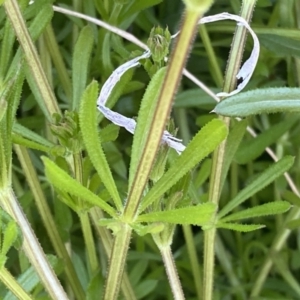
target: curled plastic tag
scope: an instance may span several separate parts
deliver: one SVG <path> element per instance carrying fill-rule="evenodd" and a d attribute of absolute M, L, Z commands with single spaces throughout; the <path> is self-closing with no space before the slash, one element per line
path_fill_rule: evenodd
<path fill-rule="evenodd" d="M 145 53 L 125 63 L 117 68 L 106 81 L 102 88 L 99 96 L 97 100 L 97 107 L 105 117 L 115 124 L 121 127 L 124 127 L 125 129 L 133 134 L 135 130 L 136 125 L 136 121 L 111 110 L 105 106 L 106 102 L 114 87 L 120 79 L 123 74 L 129 69 L 139 65 L 139 60 L 150 57 L 151 54 L 150 51 L 146 51 Z M 180 154 L 185 148 L 180 139 L 175 138 L 172 134 L 167 131 L 163 131 L 162 141 L 170 147 L 176 150 Z"/>

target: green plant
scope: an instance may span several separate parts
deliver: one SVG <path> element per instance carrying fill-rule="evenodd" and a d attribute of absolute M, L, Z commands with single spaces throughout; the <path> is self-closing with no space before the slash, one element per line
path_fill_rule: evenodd
<path fill-rule="evenodd" d="M 12 293 L 20 299 L 100 299 L 117 299 L 120 293 L 124 299 L 246 299 L 258 296 L 265 282 L 267 287 L 261 292 L 264 297 L 296 297 L 300 295 L 299 285 L 295 279 L 298 269 L 288 261 L 295 258 L 300 249 L 286 248 L 286 256 L 278 256 L 287 238 L 299 224 L 299 193 L 287 172 L 291 169 L 296 182 L 298 159 L 282 153 L 296 154 L 292 147 L 297 145 L 297 115 L 289 116 L 299 110 L 298 88 L 268 87 L 276 84 L 269 69 L 283 60 L 266 52 L 265 48 L 275 50 L 277 54 L 298 56 L 297 30 L 274 29 L 274 20 L 278 13 L 292 10 L 292 5 L 282 1 L 273 6 L 267 1 L 244 0 L 239 17 L 224 13 L 211 18 L 203 18 L 205 12 L 221 12 L 219 1 L 184 0 L 72 1 L 73 8 L 102 19 L 96 21 L 68 10 L 69 1 L 65 1 L 66 8 L 54 6 L 50 0 L 37 1 L 29 5 L 28 1 L 5 0 L 1 2 L 0 108 L 0 278 L 4 286 L 0 290 L 0 298 L 13 299 Z M 228 18 L 238 23 L 231 46 L 222 92 L 217 94 L 223 98 L 217 106 L 199 89 L 192 89 L 189 82 L 181 78 L 183 74 L 193 78 L 184 68 L 190 55 L 191 65 L 199 65 L 197 75 L 220 89 L 223 81 L 220 66 L 228 57 L 217 50 L 231 39 L 223 39 L 224 31 L 234 32 L 233 24 L 201 26 L 198 31 L 198 23 L 210 22 L 215 18 L 222 20 Z M 258 61 L 254 78 L 249 82 L 259 54 L 258 40 L 248 24 L 253 15 L 253 30 L 259 35 L 267 63 Z M 249 50 L 246 41 L 247 29 L 253 35 L 254 47 L 249 60 L 240 68 L 244 49 Z M 163 19 L 181 11 L 180 34 L 172 36 L 177 24 L 172 20 L 166 28 Z M 255 3 L 258 15 L 267 16 L 270 24 L 266 28 L 254 26 L 259 22 L 253 14 Z M 273 263 L 283 288 L 272 290 L 276 282 L 268 274 Z M 262 157 L 264 151 L 274 154 L 269 147 L 274 142 L 277 146 L 274 164 Z M 254 132 L 250 125 L 264 131 L 254 140 L 245 133 Z M 123 41 L 120 35 L 148 51 L 143 53 Z M 236 13 L 240 10 L 239 1 L 232 1 L 226 6 Z M 247 83 L 259 86 L 258 90 L 241 92 Z M 294 86 L 299 72 L 295 76 L 289 75 L 289 85 Z M 282 175 L 286 176 L 293 193 L 289 192 Z M 176 137 L 178 129 L 186 147 Z M 262 249 L 262 258 L 256 258 L 257 249 Z M 158 288 L 165 285 L 168 280 L 170 290 Z M 122 127 L 133 133 L 133 141 Z M 183 237 L 178 234 L 178 227 L 183 229 Z M 195 40 L 199 33 L 203 44 Z M 300 5 L 295 1 L 294 5 L 299 11 Z M 286 61 L 291 69 L 291 57 Z M 251 116 L 245 120 L 233 118 Z M 83 18 L 93 22 L 86 25 Z M 268 82 L 263 76 L 270 73 Z M 218 39 L 212 43 L 210 35 Z M 138 116 L 132 119 L 122 115 Z M 272 230 L 275 222 L 278 232 Z M 174 257 L 181 259 L 176 265 Z M 239 257 L 236 263 L 231 256 Z M 257 277 L 259 263 L 262 267 Z M 216 99 L 214 92 L 207 91 Z M 287 217 L 281 215 L 289 210 Z M 105 28 L 98 29 L 95 23 Z M 64 14 L 71 15 L 69 21 Z M 147 46 L 140 41 L 147 40 Z M 271 112 L 277 115 L 264 115 Z"/>

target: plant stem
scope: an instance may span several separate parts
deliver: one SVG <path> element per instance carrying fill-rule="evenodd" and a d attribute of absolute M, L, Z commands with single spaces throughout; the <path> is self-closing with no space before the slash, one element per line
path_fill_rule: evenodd
<path fill-rule="evenodd" d="M 230 92 L 235 88 L 236 82 L 236 76 L 239 70 L 242 58 L 244 46 L 246 39 L 246 29 L 239 26 L 236 30 L 229 57 L 223 90 L 226 92 Z M 203 285 L 203 300 L 211 300 L 213 297 L 213 285 L 214 267 L 215 243 L 216 229 L 212 228 L 204 232 L 204 268 L 203 272 L 204 276 Z M 220 185 L 224 159 L 225 153 L 226 139 L 219 146 L 214 153 L 209 192 L 209 201 L 218 205 L 221 191 L 221 185 Z M 241 11 L 241 16 L 245 18 L 248 22 L 251 19 L 256 0 L 244 0 Z M 229 128 L 231 118 L 219 117 L 227 126 Z"/>
<path fill-rule="evenodd" d="M 60 113 L 55 96 L 48 82 L 45 74 L 43 70 L 35 47 L 30 37 L 29 33 L 17 2 L 16 0 L 8 0 L 3 3 L 5 8 L 7 16 L 8 16 L 15 31 L 17 37 L 20 44 L 23 49 L 27 63 L 31 71 L 31 75 L 33 76 L 39 90 L 44 100 L 46 108 L 49 114 L 47 117 L 50 118 L 53 113 Z"/>
<path fill-rule="evenodd" d="M 132 230 L 130 226 L 124 223 L 122 225 L 122 229 L 117 233 L 115 238 L 111 255 L 108 273 L 106 286 L 103 300 L 112 300 L 116 299 L 118 295 L 123 272 L 125 266 L 126 258 L 130 240 Z"/>
<path fill-rule="evenodd" d="M 92 275 L 95 275 L 98 270 L 99 266 L 98 260 L 95 247 L 95 244 L 92 232 L 91 227 L 90 221 L 87 212 L 80 212 L 79 215 L 80 222 L 87 251 L 90 268 Z M 75 178 L 81 183 L 83 183 L 82 176 L 83 172 L 82 167 L 82 161 L 81 154 L 79 153 L 77 154 L 73 154 L 73 170 Z M 78 199 L 80 205 L 84 206 L 84 205 L 81 199 Z"/>
<path fill-rule="evenodd" d="M 183 300 L 185 299 L 181 285 L 176 268 L 176 267 L 171 250 L 170 246 L 169 245 L 165 246 L 161 246 L 157 244 L 161 253 L 162 257 L 170 285 L 172 290 L 173 296 L 175 300 Z"/>
<path fill-rule="evenodd" d="M 80 300 L 86 299 L 85 298 L 84 292 L 75 270 L 68 253 L 59 234 L 59 233 L 46 199 L 42 189 L 35 169 L 32 163 L 27 150 L 23 146 L 15 145 L 14 148 L 23 169 L 26 180 L 29 185 L 35 200 L 35 203 L 40 214 L 52 244 L 58 256 L 64 260 L 65 266 L 65 270 L 68 281 L 77 299 Z"/>
<path fill-rule="evenodd" d="M 23 236 L 23 248 L 26 254 L 32 265 L 35 269 L 46 289 L 52 298 L 53 299 L 68 300 L 68 298 L 53 270 L 48 262 L 42 249 L 36 237 L 19 204 L 11 188 L 9 188 L 0 190 L 0 194 L 1 206 L 15 219 L 19 226 L 22 232 Z"/>
<path fill-rule="evenodd" d="M 95 230 L 98 234 L 103 245 L 107 258 L 110 254 L 112 249 L 113 243 L 113 239 L 111 234 L 107 228 L 99 226 L 98 222 L 100 219 L 105 217 L 103 213 L 100 208 L 96 207 L 94 207 L 89 211 L 92 221 L 93 221 Z M 122 281 L 121 286 L 121 290 L 126 300 L 134 300 L 137 298 L 136 297 L 126 272 L 124 272 Z"/>
<path fill-rule="evenodd" d="M 195 283 L 196 291 L 198 299 L 202 299 L 202 277 L 200 264 L 198 258 L 196 251 L 195 242 L 194 244 L 192 229 L 190 225 L 184 225 L 182 226 L 186 244 L 188 254 L 192 271 L 194 283 Z"/>
<path fill-rule="evenodd" d="M 114 242 L 105 290 L 104 299 L 109 300 L 115 300 L 118 294 L 120 286 L 120 281 L 124 268 L 130 239 L 131 231 L 130 227 L 126 223 L 131 223 L 136 216 L 141 197 L 147 182 L 152 166 L 154 162 L 156 153 L 160 144 L 162 135 L 172 106 L 172 101 L 181 78 L 183 69 L 187 59 L 188 54 L 190 50 L 198 20 L 200 16 L 199 12 L 191 10 L 187 10 L 184 16 L 181 31 L 175 45 L 166 74 L 166 75 L 157 103 L 154 116 L 151 121 L 151 127 L 146 138 L 145 148 L 137 169 L 129 194 L 125 209 L 122 218 L 124 223 L 121 231 L 117 234 Z"/>
<path fill-rule="evenodd" d="M 0 281 L 4 283 L 7 287 L 18 299 L 27 300 L 33 300 L 33 298 L 25 291 L 11 274 L 5 267 L 2 267 L 0 270 Z"/>

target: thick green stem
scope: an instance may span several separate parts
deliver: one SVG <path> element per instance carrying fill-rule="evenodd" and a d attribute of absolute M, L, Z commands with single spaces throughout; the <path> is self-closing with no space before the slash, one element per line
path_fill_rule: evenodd
<path fill-rule="evenodd" d="M 34 45 L 30 37 L 29 33 L 22 15 L 20 9 L 16 0 L 8 0 L 3 3 L 5 8 L 7 16 L 8 16 L 14 29 L 19 42 L 24 52 L 25 57 L 28 65 L 31 70 L 31 73 L 36 83 L 40 93 L 45 103 L 45 105 L 49 113 L 49 119 L 53 113 L 59 113 L 60 111 L 54 94 L 49 84 L 39 59 L 38 54 Z"/>
<path fill-rule="evenodd" d="M 152 125 L 145 144 L 145 150 L 142 156 L 130 190 L 124 214 L 124 218 L 127 222 L 131 222 L 135 218 L 139 203 L 150 173 L 155 157 L 158 148 L 160 144 L 162 134 L 165 129 L 166 122 L 172 106 L 172 101 L 176 91 L 182 75 L 182 71 L 185 65 L 191 46 L 199 17 L 199 13 L 194 11 L 187 10 L 184 16 L 182 28 L 174 48 L 163 85 L 157 103 L 154 116 L 152 120 Z"/>
<path fill-rule="evenodd" d="M 159 246 L 159 250 L 160 250 L 168 278 L 172 291 L 174 300 L 183 300 L 185 299 L 181 285 L 181 283 L 179 279 L 176 267 L 171 250 L 170 246 Z"/>
<path fill-rule="evenodd" d="M 35 269 L 46 289 L 52 298 L 53 299 L 68 300 L 68 298 L 53 270 L 48 262 L 42 249 L 35 235 L 18 202 L 11 188 L 7 188 L 0 191 L 1 206 L 15 219 L 19 226 L 22 232 L 23 236 L 23 249 L 31 264 Z"/>
<path fill-rule="evenodd" d="M 7 287 L 18 299 L 27 300 L 33 300 L 33 299 L 19 284 L 16 280 L 11 274 L 5 267 L 2 267 L 0 270 L 0 281 L 2 281 Z"/>
<path fill-rule="evenodd" d="M 126 261 L 126 258 L 130 240 L 132 230 L 129 225 L 123 223 L 120 231 L 116 234 L 110 259 L 107 280 L 104 295 L 104 300 L 112 300 L 117 299 L 121 282 L 122 277 Z"/>
<path fill-rule="evenodd" d="M 107 256 L 108 258 L 110 254 L 113 246 L 113 238 L 111 234 L 107 228 L 99 226 L 98 223 L 99 220 L 105 217 L 103 213 L 98 207 L 93 207 L 89 212 L 90 215 L 96 232 L 99 236 L 104 248 L 104 249 Z M 122 281 L 121 286 L 121 290 L 126 300 L 134 300 L 137 298 L 136 297 L 126 272 L 124 272 Z"/>
<path fill-rule="evenodd" d="M 242 58 L 244 46 L 246 39 L 246 29 L 243 27 L 238 27 L 236 30 L 229 58 L 225 77 L 224 88 L 224 92 L 230 92 L 236 87 L 236 76 L 239 70 Z M 208 229 L 204 234 L 204 268 L 203 272 L 204 276 L 203 281 L 203 300 L 211 300 L 213 297 L 213 282 L 214 270 L 215 248 L 215 244 L 216 228 Z M 221 191 L 221 179 L 224 159 L 226 142 L 226 140 L 221 143 L 214 153 L 209 193 L 209 201 L 218 205 Z M 256 0 L 245 0 L 242 5 L 241 14 L 247 21 L 251 20 L 252 15 Z M 229 118 L 220 117 L 229 129 L 230 122 Z"/>
<path fill-rule="evenodd" d="M 45 196 L 42 189 L 35 169 L 32 163 L 29 155 L 27 150 L 23 147 L 15 144 L 14 148 L 23 169 L 26 180 L 29 185 L 35 200 L 35 203 L 43 221 L 45 227 L 49 236 L 51 242 L 58 256 L 64 260 L 65 265 L 64 269 L 69 283 L 77 299 L 81 300 L 85 299 L 85 295 L 73 265 L 70 258 L 57 229 L 56 225 L 49 207 Z"/>

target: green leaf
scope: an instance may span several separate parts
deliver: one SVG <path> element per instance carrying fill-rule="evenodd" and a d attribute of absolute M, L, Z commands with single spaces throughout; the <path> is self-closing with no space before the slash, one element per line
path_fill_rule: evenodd
<path fill-rule="evenodd" d="M 167 191 L 181 178 L 198 163 L 210 153 L 223 141 L 227 134 L 227 129 L 225 125 L 222 121 L 218 119 L 214 119 L 200 130 L 182 153 L 173 163 L 169 169 L 145 196 L 141 205 L 140 209 L 142 212 L 146 208 L 152 203 L 158 199 Z"/>
<path fill-rule="evenodd" d="M 141 105 L 138 116 L 136 129 L 133 140 L 133 144 L 131 154 L 130 168 L 129 175 L 129 190 L 132 184 L 136 170 L 142 154 L 143 154 L 146 141 L 145 139 L 150 129 L 150 124 L 148 120 L 153 116 L 155 110 L 157 99 L 159 95 L 161 87 L 163 84 L 164 77 L 166 73 L 166 68 L 161 68 L 152 78 L 147 88 L 142 100 Z"/>
<path fill-rule="evenodd" d="M 159 4 L 163 0 L 146 0 L 148 1 L 142 0 L 134 0 L 136 1 L 131 1 L 132 4 L 131 4 L 125 12 L 125 13 L 121 15 L 121 20 L 123 21 L 127 19 L 132 17 L 134 14 L 138 13 L 143 10 L 149 7 Z"/>
<path fill-rule="evenodd" d="M 180 92 L 175 98 L 174 107 L 180 108 L 184 108 L 195 107 L 207 110 L 212 110 L 216 103 L 208 94 L 201 89 L 197 88 L 193 89 L 191 89 Z M 217 88 L 215 91 L 217 92 Z"/>
<path fill-rule="evenodd" d="M 235 123 L 235 124 L 233 128 L 230 132 L 227 138 L 226 143 L 224 162 L 222 169 L 222 174 L 220 184 L 221 187 L 223 187 L 230 166 L 234 156 L 241 142 L 246 130 L 247 125 L 247 121 L 242 121 Z"/>
<path fill-rule="evenodd" d="M 6 255 L 9 250 L 13 245 L 17 239 L 18 235 L 18 229 L 17 225 L 15 221 L 11 220 L 7 225 L 3 233 L 3 240 L 1 250 L 1 254 Z"/>
<path fill-rule="evenodd" d="M 286 156 L 277 162 L 273 164 L 267 169 L 256 177 L 256 179 L 252 182 L 245 188 L 236 195 L 236 197 L 226 204 L 224 208 L 219 212 L 219 218 L 221 218 L 227 214 L 231 211 L 236 207 L 271 183 L 277 178 L 282 175 L 292 166 L 294 162 L 294 158 L 290 156 Z"/>
<path fill-rule="evenodd" d="M 91 161 L 93 164 L 103 183 L 113 199 L 116 206 L 118 210 L 122 210 L 123 205 L 119 195 L 107 161 L 103 150 L 100 142 L 97 127 L 97 118 L 96 101 L 98 94 L 98 85 L 96 81 L 93 81 L 87 88 L 82 96 L 79 114 L 80 126 L 82 133 L 82 137 Z"/>
<path fill-rule="evenodd" d="M 7 108 L 7 103 L 3 97 L 1 97 L 0 100 L 0 122 L 1 122 L 6 112 Z"/>
<path fill-rule="evenodd" d="M 264 113 L 288 112 L 293 113 L 300 112 L 300 88 L 288 88 L 285 87 L 281 88 L 269 88 L 253 90 L 238 94 L 222 101 L 215 107 L 214 112 L 220 115 L 228 116 L 233 117 L 246 117 L 252 115 Z"/>
<path fill-rule="evenodd" d="M 291 230 L 292 230 L 296 229 L 300 227 L 300 219 L 295 219 L 297 220 L 292 220 L 287 222 L 286 225 L 286 227 L 290 229 Z"/>
<path fill-rule="evenodd" d="M 89 26 L 85 26 L 81 31 L 75 46 L 72 63 L 72 75 L 73 93 L 72 110 L 79 110 L 80 100 L 85 89 L 87 81 L 88 68 L 94 39 L 92 28 Z"/>
<path fill-rule="evenodd" d="M 25 127 L 20 124 L 16 123 L 14 123 L 13 126 L 13 133 L 14 133 L 34 142 L 38 144 L 42 145 L 46 147 L 54 147 L 55 145 L 55 144 L 49 141 L 40 135 L 29 129 Z"/>
<path fill-rule="evenodd" d="M 259 224 L 248 224 L 230 223 L 226 223 L 218 222 L 216 226 L 216 228 L 219 228 L 232 230 L 240 232 L 249 232 L 260 229 L 265 227 L 265 225 Z"/>
<path fill-rule="evenodd" d="M 210 222 L 216 210 L 216 206 L 212 203 L 205 203 L 195 206 L 185 207 L 167 211 L 161 211 L 144 214 L 138 216 L 136 222 L 165 222 L 175 224 L 189 224 L 196 225 L 200 226 L 205 225 Z"/>
<path fill-rule="evenodd" d="M 300 41 L 289 37 L 282 36 L 275 34 L 259 34 L 259 38 L 261 45 L 274 53 L 284 56 L 284 57 L 289 56 L 296 56 L 300 57 Z"/>
<path fill-rule="evenodd" d="M 120 127 L 112 123 L 101 129 L 101 130 L 99 133 L 99 138 L 101 142 L 102 143 L 111 142 L 109 141 L 114 141 L 117 139 L 119 132 Z"/>
<path fill-rule="evenodd" d="M 165 227 L 164 224 L 160 223 L 153 223 L 155 224 L 146 225 L 146 226 L 139 224 L 133 224 L 131 225 L 134 230 L 139 236 L 143 236 L 150 233 L 151 234 L 155 234 L 159 233 L 164 230 Z"/>
<path fill-rule="evenodd" d="M 53 185 L 58 189 L 80 198 L 88 203 L 99 207 L 109 214 L 110 216 L 115 217 L 116 213 L 114 209 L 108 204 L 89 190 L 83 186 L 77 181 L 70 176 L 63 170 L 59 167 L 56 164 L 46 157 L 42 157 L 45 167 L 45 172 L 46 176 Z"/>
<path fill-rule="evenodd" d="M 15 134 L 13 134 L 12 137 L 12 142 L 15 144 L 21 145 L 31 149 L 33 149 L 48 153 L 51 149 L 51 148 L 45 146 L 35 142 L 27 139 Z"/>
<path fill-rule="evenodd" d="M 291 207 L 290 203 L 286 201 L 277 201 L 273 202 L 260 205 L 247 209 L 234 213 L 226 217 L 221 219 L 221 222 L 229 222 L 244 219 L 258 217 L 263 216 L 274 215 L 284 213 L 290 209 Z"/>
<path fill-rule="evenodd" d="M 287 119 L 271 127 L 259 135 L 255 138 L 248 142 L 243 143 L 236 153 L 235 160 L 240 164 L 245 164 L 258 158 L 265 150 L 265 148 L 276 142 L 279 138 L 293 126 L 299 120 L 298 116 L 290 116 Z"/>
<path fill-rule="evenodd" d="M 299 207 L 300 209 L 300 199 L 297 195 L 290 191 L 285 191 L 282 195 L 282 197 L 294 205 Z"/>

